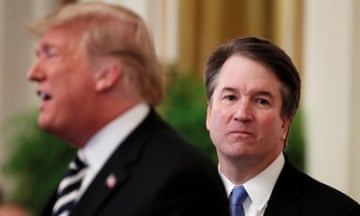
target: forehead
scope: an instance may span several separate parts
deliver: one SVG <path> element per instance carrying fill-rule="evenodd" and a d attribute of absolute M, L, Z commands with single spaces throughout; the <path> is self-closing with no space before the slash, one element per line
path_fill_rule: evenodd
<path fill-rule="evenodd" d="M 43 46 L 52 47 L 56 47 L 60 49 L 70 49 L 75 48 L 80 46 L 81 36 L 82 38 L 82 33 L 78 27 L 77 29 L 75 25 L 63 25 L 61 26 L 55 26 L 50 28 L 44 32 L 41 36 L 38 44 L 38 48 L 42 48 Z"/>
<path fill-rule="evenodd" d="M 220 70 L 218 80 L 218 87 L 220 88 L 229 87 L 239 89 L 243 91 L 247 92 L 251 90 L 262 90 L 275 91 L 280 90 L 281 83 L 278 79 L 274 73 L 270 68 L 259 62 L 243 56 L 239 55 L 233 55 L 226 60 Z"/>

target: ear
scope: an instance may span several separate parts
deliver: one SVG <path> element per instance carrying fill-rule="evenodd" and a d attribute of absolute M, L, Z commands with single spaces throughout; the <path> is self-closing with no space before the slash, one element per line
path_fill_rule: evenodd
<path fill-rule="evenodd" d="M 100 92 L 109 90 L 110 89 L 114 87 L 121 78 L 122 70 L 122 68 L 120 64 L 109 64 L 111 65 L 102 68 L 98 71 L 95 77 L 95 81 L 96 91 Z"/>
<path fill-rule="evenodd" d="M 281 139 L 284 140 L 286 140 L 286 138 L 289 132 L 290 122 L 291 124 L 291 118 L 289 117 L 285 117 L 283 120 L 283 122 L 281 126 L 282 131 L 281 135 Z"/>
<path fill-rule="evenodd" d="M 208 103 L 206 117 L 206 127 L 208 131 L 209 129 L 209 120 L 211 113 L 211 106 L 209 101 Z"/>

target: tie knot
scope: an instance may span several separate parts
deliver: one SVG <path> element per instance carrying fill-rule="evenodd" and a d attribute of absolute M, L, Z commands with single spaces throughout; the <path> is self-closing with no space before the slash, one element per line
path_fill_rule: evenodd
<path fill-rule="evenodd" d="M 242 186 L 237 186 L 233 188 L 231 198 L 231 204 L 234 205 L 242 205 L 243 202 L 246 198 L 247 197 L 247 193 L 244 187 L 241 185 Z"/>
<path fill-rule="evenodd" d="M 87 166 L 84 155 L 83 155 L 82 151 L 79 150 L 76 155 L 75 159 L 71 162 L 69 168 L 72 170 L 80 170 L 86 168 Z"/>

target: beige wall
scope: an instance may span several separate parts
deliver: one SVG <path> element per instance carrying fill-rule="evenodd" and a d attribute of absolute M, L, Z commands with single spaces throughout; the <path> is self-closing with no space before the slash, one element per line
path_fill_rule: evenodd
<path fill-rule="evenodd" d="M 359 56 L 360 51 L 359 32 L 360 1 L 350 0 L 316 0 L 307 0 L 305 9 L 304 64 L 304 99 L 306 121 L 308 170 L 311 175 L 351 195 L 360 202 L 360 156 L 360 124 L 359 111 L 360 98 L 359 93 L 360 71 Z"/>
<path fill-rule="evenodd" d="M 34 0 L 30 1 L 20 0 L 12 0 L 10 1 L 1 1 L 0 6 L 0 76 L 0 121 L 3 123 L 9 117 L 20 112 L 27 110 L 34 103 L 35 93 L 31 91 L 32 89 L 31 85 L 26 79 L 26 72 L 32 63 L 34 55 L 35 40 L 27 30 L 26 27 L 26 23 L 37 17 L 47 13 L 53 9 L 56 5 L 48 3 L 52 1 L 42 0 Z"/>
<path fill-rule="evenodd" d="M 0 150 L 0 168 L 2 161 L 7 157 L 7 146 L 12 144 L 6 142 L 5 138 L 8 134 L 7 128 L 10 119 L 29 110 L 35 106 L 35 92 L 33 87 L 26 79 L 26 73 L 32 62 L 34 54 L 33 50 L 34 44 L 32 39 L 26 29 L 25 24 L 30 19 L 48 12 L 54 7 L 49 0 L 34 0 L 30 1 L 24 0 L 7 0 L 5 1 L 0 1 Z M 0 186 L 7 185 L 0 172 Z"/>
<path fill-rule="evenodd" d="M 9 117 L 24 109 L 28 105 L 30 100 L 26 90 L 28 86 L 25 79 L 26 67 L 29 62 L 29 43 L 24 32 L 24 21 L 29 13 L 28 9 L 29 5 L 27 1 L 13 0 L 15 1 L 1 1 L 0 4 L 0 120 L 1 126 L 0 135 L 0 144 L 2 149 L 0 152 L 0 161 L 2 161 L 7 149 L 3 147 L 4 143 L 3 137 L 6 133 L 6 122 Z M 25 4 L 21 7 L 18 6 L 23 3 Z"/>

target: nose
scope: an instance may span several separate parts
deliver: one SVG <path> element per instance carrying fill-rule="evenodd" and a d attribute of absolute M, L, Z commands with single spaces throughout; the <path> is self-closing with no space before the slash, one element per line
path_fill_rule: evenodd
<path fill-rule="evenodd" d="M 243 99 L 244 100 L 239 100 L 239 101 L 236 105 L 235 111 L 234 114 L 234 119 L 240 121 L 247 122 L 252 120 L 253 118 L 253 110 L 250 101 Z"/>
<path fill-rule="evenodd" d="M 45 74 L 43 70 L 41 69 L 39 61 L 36 61 L 31 67 L 28 71 L 27 75 L 27 79 L 31 81 L 38 82 L 39 82 L 45 79 Z"/>

